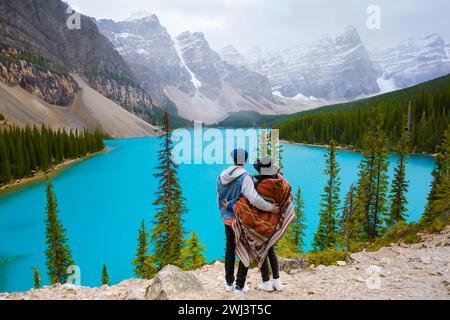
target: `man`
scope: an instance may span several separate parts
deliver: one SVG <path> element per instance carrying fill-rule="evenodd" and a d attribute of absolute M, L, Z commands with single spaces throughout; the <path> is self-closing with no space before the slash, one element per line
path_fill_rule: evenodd
<path fill-rule="evenodd" d="M 236 285 L 233 286 L 235 280 L 234 271 L 236 252 L 235 236 L 232 227 L 235 217 L 233 212 L 227 210 L 224 204 L 239 199 L 242 195 L 249 201 L 251 205 L 263 211 L 279 214 L 279 208 L 263 199 L 257 192 L 254 186 L 254 183 L 249 173 L 245 170 L 244 166 L 248 159 L 248 152 L 243 149 L 236 149 L 231 154 L 235 165 L 223 171 L 217 181 L 218 205 L 220 209 L 221 216 L 225 224 L 226 244 L 225 266 L 226 280 L 226 291 L 230 292 L 234 289 L 236 294 L 243 293 L 248 269 L 242 262 L 240 262 L 236 279 Z"/>

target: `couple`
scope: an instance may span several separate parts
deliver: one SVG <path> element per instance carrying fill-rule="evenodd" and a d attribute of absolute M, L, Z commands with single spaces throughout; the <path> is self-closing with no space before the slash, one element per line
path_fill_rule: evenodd
<path fill-rule="evenodd" d="M 275 252 L 274 247 L 294 218 L 292 203 L 291 187 L 287 181 L 283 178 L 278 169 L 268 157 L 257 161 L 253 166 L 258 172 L 254 180 L 244 167 L 248 159 L 248 152 L 243 149 L 235 149 L 231 155 L 235 164 L 222 172 L 217 182 L 218 203 L 221 215 L 225 225 L 226 243 L 225 268 L 226 278 L 226 291 L 230 292 L 234 290 L 237 295 L 246 292 L 245 285 L 248 269 L 253 260 L 257 260 L 262 276 L 262 282 L 258 287 L 258 289 L 270 292 L 275 290 L 280 291 L 282 287 L 279 272 L 278 260 Z M 237 254 L 240 259 L 237 276 L 235 280 L 235 258 Z M 269 260 L 274 280 L 270 280 Z"/>

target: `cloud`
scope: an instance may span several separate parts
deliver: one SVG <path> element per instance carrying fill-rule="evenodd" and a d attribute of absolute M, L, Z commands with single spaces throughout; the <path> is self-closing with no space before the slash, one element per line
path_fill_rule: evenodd
<path fill-rule="evenodd" d="M 69 0 L 70 5 L 78 6 L 83 13 L 99 18 L 108 18 L 116 20 L 124 20 L 134 12 L 144 10 L 157 14 L 163 24 L 174 37 L 185 30 L 204 32 L 213 48 L 218 49 L 231 43 L 243 52 L 256 45 L 260 46 L 267 51 L 279 51 L 300 43 L 308 42 L 325 33 L 334 36 L 343 31 L 347 25 L 355 25 L 368 47 L 387 47 L 409 37 L 420 37 L 437 32 L 450 41 L 450 23 L 447 16 L 448 0 L 417 0 L 413 1 L 405 0 L 344 0 L 340 1 L 330 0 L 191 0 L 127 0 L 125 5 L 123 0 Z M 377 31 L 368 30 L 366 26 L 367 14 L 367 7 L 373 4 L 379 5 L 382 11 L 382 29 Z"/>

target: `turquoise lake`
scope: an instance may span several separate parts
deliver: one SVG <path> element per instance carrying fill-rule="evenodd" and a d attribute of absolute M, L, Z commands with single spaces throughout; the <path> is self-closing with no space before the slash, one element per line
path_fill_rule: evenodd
<path fill-rule="evenodd" d="M 75 263 L 81 268 L 81 284 L 85 286 L 100 286 L 102 266 L 107 264 L 112 284 L 133 277 L 131 261 L 134 257 L 137 241 L 137 232 L 143 218 L 149 227 L 155 210 L 152 205 L 158 182 L 153 176 L 159 142 L 157 137 L 106 141 L 110 151 L 93 157 L 69 167 L 52 178 L 59 205 L 59 216 L 66 228 Z M 33 285 L 33 266 L 39 267 L 44 284 L 48 285 L 45 263 L 45 182 L 38 182 L 16 190 L 0 194 L 0 261 L 5 260 L 0 266 L 0 292 L 7 292 L 29 290 Z M 189 211 L 184 217 L 186 230 L 196 229 L 206 247 L 206 255 L 209 261 L 222 258 L 224 254 L 224 229 L 216 205 L 215 181 L 226 165 L 180 165 L 179 175 Z M 302 188 L 308 227 L 307 233 L 309 246 L 318 223 L 318 214 L 320 198 L 325 181 L 323 173 L 326 149 L 322 148 L 296 145 L 284 145 L 284 174 L 295 190 L 298 186 Z M 411 155 L 408 161 L 407 176 L 410 181 L 408 204 L 409 219 L 416 222 L 422 214 L 432 178 L 431 173 L 434 163 L 432 156 Z M 339 151 L 337 159 L 341 167 L 341 196 L 342 200 L 352 183 L 356 183 L 361 154 L 355 152 Z M 397 157 L 391 154 L 389 174 L 392 177 Z M 250 165 L 247 170 L 253 172 Z"/>

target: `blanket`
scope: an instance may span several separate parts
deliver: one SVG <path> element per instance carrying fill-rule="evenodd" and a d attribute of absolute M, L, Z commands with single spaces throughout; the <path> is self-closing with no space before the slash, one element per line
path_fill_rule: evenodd
<path fill-rule="evenodd" d="M 294 213 L 291 194 L 292 188 L 288 182 L 279 174 L 278 179 L 264 179 L 255 186 L 257 191 L 265 200 L 278 205 L 280 208 L 280 214 L 273 214 L 269 212 L 264 212 L 252 206 L 245 197 L 241 197 L 233 207 L 236 218 L 233 223 L 232 227 L 235 233 L 236 249 L 236 253 L 245 266 L 249 267 L 252 261 L 256 260 L 260 269 L 270 249 L 278 242 L 294 219 Z"/>

